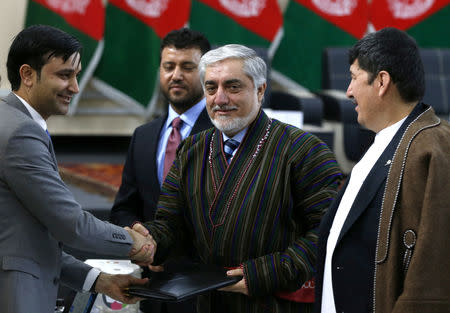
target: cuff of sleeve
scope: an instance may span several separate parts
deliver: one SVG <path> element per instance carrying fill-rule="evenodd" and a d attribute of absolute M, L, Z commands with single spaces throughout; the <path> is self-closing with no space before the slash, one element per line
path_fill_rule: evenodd
<path fill-rule="evenodd" d="M 95 284 L 98 277 L 101 272 L 100 270 L 96 268 L 92 268 L 88 273 L 85 279 L 82 289 L 83 292 L 95 292 Z"/>
<path fill-rule="evenodd" d="M 250 296 L 263 296 L 271 294 L 281 291 L 283 289 L 295 289 L 298 284 L 294 279 L 291 281 L 287 281 L 284 273 L 283 272 L 285 269 L 280 258 L 278 253 L 262 256 L 255 259 L 249 260 L 243 263 L 243 268 L 245 280 Z"/>

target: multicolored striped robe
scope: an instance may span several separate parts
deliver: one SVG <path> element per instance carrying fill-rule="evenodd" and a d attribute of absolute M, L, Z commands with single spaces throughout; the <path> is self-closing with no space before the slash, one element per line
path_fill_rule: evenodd
<path fill-rule="evenodd" d="M 195 253 L 202 262 L 216 264 L 227 267 L 243 267 L 250 296 L 234 293 L 217 291 L 199 298 L 198 307 L 200 313 L 237 312 L 247 313 L 258 312 L 310 312 L 312 305 L 292 302 L 275 297 L 276 292 L 297 290 L 313 276 L 316 257 L 317 229 L 321 218 L 335 196 L 341 173 L 332 153 L 324 143 L 314 136 L 299 129 L 275 120 L 271 120 L 261 111 L 249 128 L 232 161 L 228 167 L 224 154 L 222 134 L 218 129 L 211 129 L 187 138 L 180 146 L 174 163 L 163 185 L 155 221 L 146 224 L 158 244 L 155 263 L 163 262 L 176 242 L 186 239 L 193 244 Z"/>

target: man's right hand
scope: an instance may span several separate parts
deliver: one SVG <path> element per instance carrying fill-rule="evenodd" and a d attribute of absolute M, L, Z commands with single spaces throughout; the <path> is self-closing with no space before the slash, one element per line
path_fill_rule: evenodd
<path fill-rule="evenodd" d="M 133 230 L 134 230 L 139 233 L 143 236 L 148 236 L 149 234 L 149 233 L 148 229 L 143 226 L 140 222 L 138 222 L 133 225 Z M 163 265 L 155 266 L 148 264 L 148 268 L 153 272 L 160 272 L 164 271 L 164 267 Z"/>
<path fill-rule="evenodd" d="M 147 266 L 153 263 L 153 258 L 156 251 L 157 244 L 151 235 L 147 231 L 145 235 L 127 227 L 125 228 L 133 239 L 133 245 L 130 254 L 130 259 L 135 263 L 142 266 Z"/>

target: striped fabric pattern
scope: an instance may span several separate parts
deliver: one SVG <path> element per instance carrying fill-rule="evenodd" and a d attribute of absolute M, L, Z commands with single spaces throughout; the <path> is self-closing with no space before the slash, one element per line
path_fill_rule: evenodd
<path fill-rule="evenodd" d="M 269 136 L 252 161 L 269 123 L 269 119 L 262 110 L 250 127 L 234 156 L 233 162 L 228 167 L 223 149 L 222 134 L 216 129 L 211 129 L 187 138 L 180 146 L 175 163 L 163 184 L 155 222 L 146 224 L 158 243 L 156 262 L 162 262 L 172 247 L 182 238 L 188 238 L 201 261 L 229 267 L 243 266 L 250 297 L 234 293 L 216 292 L 199 298 L 199 312 L 283 312 L 311 312 L 312 305 L 291 302 L 275 297 L 274 293 L 281 291 L 292 291 L 300 288 L 302 284 L 313 276 L 316 257 L 317 232 L 320 220 L 335 196 L 341 173 L 332 153 L 318 138 L 295 127 L 273 120 L 269 130 Z"/>

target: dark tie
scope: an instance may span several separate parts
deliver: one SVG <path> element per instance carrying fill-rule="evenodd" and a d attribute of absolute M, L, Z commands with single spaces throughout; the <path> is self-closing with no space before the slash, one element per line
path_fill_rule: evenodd
<path fill-rule="evenodd" d="M 181 141 L 181 138 L 180 129 L 183 122 L 180 117 L 176 117 L 172 122 L 172 130 L 169 136 L 166 147 L 164 162 L 163 177 L 163 182 L 175 158 L 176 150 Z"/>
<path fill-rule="evenodd" d="M 231 139 L 227 139 L 224 143 L 224 151 L 227 162 L 230 163 L 232 157 L 235 150 L 239 145 L 239 142 L 235 140 Z"/>

